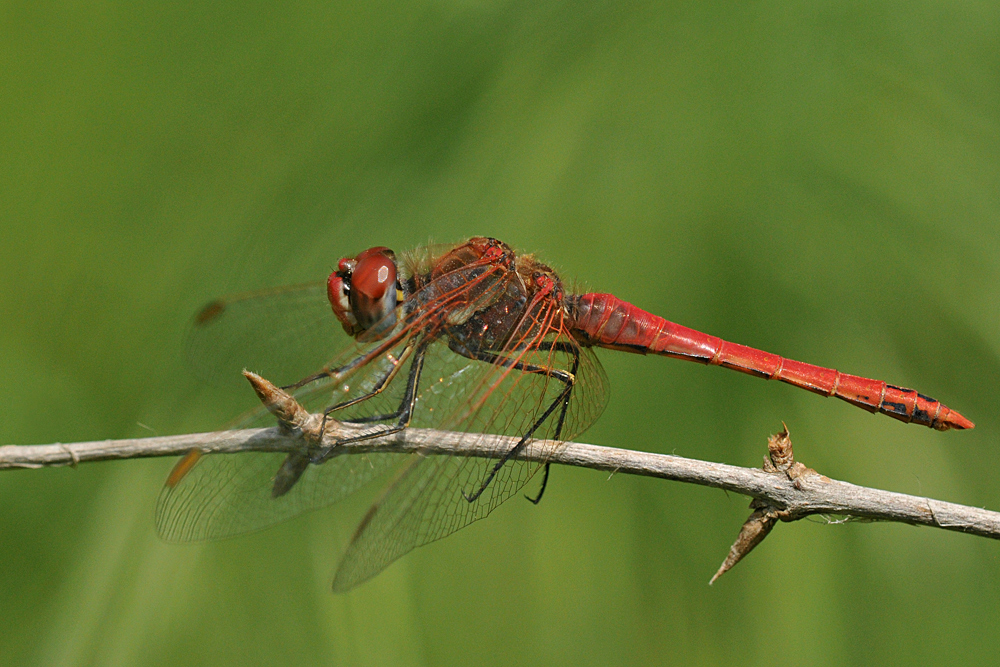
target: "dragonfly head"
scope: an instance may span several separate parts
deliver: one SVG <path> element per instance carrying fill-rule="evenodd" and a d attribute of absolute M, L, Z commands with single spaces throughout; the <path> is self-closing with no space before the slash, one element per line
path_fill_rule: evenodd
<path fill-rule="evenodd" d="M 396 306 L 401 297 L 398 292 L 396 258 L 392 250 L 385 247 L 373 247 L 352 258 L 343 258 L 339 261 L 337 270 L 330 275 L 327 284 L 328 297 L 335 315 L 348 334 L 355 337 L 365 332 L 377 339 L 389 333 L 396 324 Z"/>

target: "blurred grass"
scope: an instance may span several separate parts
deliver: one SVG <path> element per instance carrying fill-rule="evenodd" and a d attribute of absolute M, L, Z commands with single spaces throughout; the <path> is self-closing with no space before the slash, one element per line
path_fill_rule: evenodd
<path fill-rule="evenodd" d="M 322 277 L 340 256 L 374 245 L 409 246 L 488 233 L 541 256 L 585 287 L 608 291 L 689 326 L 796 358 L 915 387 L 968 414 L 978 429 L 958 434 L 908 427 L 785 387 L 680 362 L 603 354 L 613 386 L 612 404 L 583 440 L 757 466 L 768 434 L 788 421 L 800 459 L 826 474 L 869 485 L 998 509 L 997 397 L 1000 284 L 1000 10 L 988 3 L 844 3 L 838 4 L 502 3 L 469 1 L 428 3 L 5 4 L 0 13 L 0 381 L 0 443 L 24 444 L 179 432 L 216 427 L 239 408 L 207 395 L 185 371 L 179 353 L 185 322 L 203 301 L 225 292 Z M 746 514 L 746 499 L 704 489 L 559 468 L 541 507 L 513 501 L 484 522 L 412 555 L 346 598 L 328 593 L 331 574 L 365 499 L 245 538 L 191 548 L 162 545 L 152 533 L 151 507 L 171 461 L 138 461 L 0 474 L 0 607 L 5 623 L 0 664 L 719 664 L 980 664 L 993 662 L 1000 618 L 997 546 L 982 540 L 901 526 L 800 524 L 780 527 L 761 548 L 711 589 L 706 585 Z"/>

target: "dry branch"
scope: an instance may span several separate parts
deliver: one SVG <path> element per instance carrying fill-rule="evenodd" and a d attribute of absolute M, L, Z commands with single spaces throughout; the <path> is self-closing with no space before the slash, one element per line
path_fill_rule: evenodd
<path fill-rule="evenodd" d="M 549 462 L 617 473 L 641 475 L 713 487 L 752 497 L 751 514 L 714 580 L 763 540 L 778 520 L 793 521 L 812 515 L 838 515 L 874 521 L 887 521 L 929 526 L 1000 540 L 1000 513 L 988 510 L 850 484 L 825 477 L 794 460 L 787 432 L 771 437 L 764 469 L 753 469 L 680 457 L 571 442 L 552 447 L 532 447 L 531 452 L 549 452 Z M 279 420 L 279 427 L 158 437 L 30 446 L 0 446 L 0 469 L 77 465 L 84 462 L 182 455 L 193 449 L 223 454 L 253 451 L 286 452 L 301 450 L 310 433 L 315 433 L 320 417 L 307 413 L 292 398 L 255 375 L 247 374 L 259 396 Z M 374 452 L 417 452 L 427 455 L 494 456 L 501 447 L 513 447 L 518 439 L 500 436 L 487 440 L 461 433 L 412 428 L 393 435 L 341 446 L 340 455 Z M 356 427 L 329 420 L 321 437 L 325 445 L 356 432 Z M 520 458 L 541 461 L 537 455 L 526 455 Z"/>

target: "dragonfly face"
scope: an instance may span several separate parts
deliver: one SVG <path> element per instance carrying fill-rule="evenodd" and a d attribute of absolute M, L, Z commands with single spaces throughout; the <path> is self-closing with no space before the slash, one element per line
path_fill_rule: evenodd
<path fill-rule="evenodd" d="M 401 298 L 397 277 L 396 257 L 391 249 L 384 247 L 373 247 L 352 258 L 342 258 L 338 264 L 338 269 L 329 276 L 327 283 L 327 294 L 334 313 L 348 334 L 355 337 L 366 332 L 369 340 L 377 340 L 388 334 L 396 324 L 396 307 Z"/>

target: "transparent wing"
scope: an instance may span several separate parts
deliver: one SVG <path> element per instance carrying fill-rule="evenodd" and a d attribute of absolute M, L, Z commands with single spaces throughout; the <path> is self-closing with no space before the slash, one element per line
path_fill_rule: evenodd
<path fill-rule="evenodd" d="M 204 456 L 182 474 L 170 478 L 157 503 L 157 527 L 163 538 L 183 541 L 223 537 L 261 528 L 338 500 L 393 466 L 400 470 L 362 522 L 336 575 L 335 588 L 344 591 L 372 577 L 409 550 L 447 535 L 485 516 L 526 484 L 558 446 L 541 439 L 571 439 L 587 428 L 604 409 L 607 381 L 592 350 L 579 347 L 559 321 L 562 313 L 554 299 L 543 299 L 528 318 L 507 331 L 490 330 L 491 340 L 507 340 L 506 346 L 496 354 L 468 352 L 497 348 L 450 324 L 493 304 L 508 305 L 507 298 L 516 296 L 517 275 L 508 269 L 476 262 L 439 275 L 409 299 L 410 308 L 388 339 L 351 346 L 325 368 L 354 364 L 348 373 L 309 384 L 293 393 L 313 413 L 339 402 L 368 395 L 398 365 L 386 390 L 332 416 L 346 421 L 367 421 L 375 431 L 392 425 L 410 381 L 416 385 L 416 404 L 410 425 L 523 437 L 519 450 L 537 459 L 534 463 L 512 454 L 509 444 L 485 457 L 454 457 L 377 454 L 336 456 L 319 465 L 309 463 L 306 448 L 290 454 L 252 453 Z M 263 370 L 282 382 L 319 369 L 325 358 L 325 337 L 304 335 L 305 331 L 337 329 L 318 285 L 283 290 L 280 296 L 266 295 L 231 299 L 205 310 L 196 326 L 229 320 L 225 329 L 271 330 L 249 345 L 230 345 L 230 335 L 217 335 L 207 328 L 192 335 L 191 350 L 208 360 L 204 367 L 235 376 L 244 365 Z M 277 498 L 273 492 L 280 469 L 297 460 L 302 464 L 298 481 Z M 274 423 L 262 408 L 243 420 L 242 427 Z M 423 354 L 422 374 L 415 376 L 416 349 Z M 464 357 L 449 349 L 449 341 L 465 351 Z M 272 375 L 292 366 L 295 374 Z M 301 338 L 314 341 L 304 347 Z M 233 325 L 242 320 L 250 327 Z"/>
<path fill-rule="evenodd" d="M 405 351 L 426 334 L 428 314 L 441 309 L 443 301 L 464 294 L 454 289 L 441 296 L 440 285 L 431 285 L 414 297 L 424 308 L 409 314 L 386 341 L 351 343 L 330 362 L 326 347 L 304 333 L 321 326 L 329 307 L 318 308 L 317 301 L 325 298 L 321 285 L 309 285 L 270 291 L 212 302 L 195 321 L 190 348 L 206 362 L 199 367 L 239 378 L 245 357 L 272 363 L 276 373 L 282 363 L 292 363 L 297 370 L 293 380 L 323 367 L 336 368 L 365 359 L 335 382 L 327 377 L 292 392 L 305 409 L 317 412 L 339 403 L 368 395 L 393 369 L 397 370 L 386 390 L 350 408 L 331 415 L 343 421 L 370 421 L 374 432 L 392 425 L 392 419 L 371 419 L 399 412 L 414 359 Z M 215 539 L 260 529 L 308 511 L 334 503 L 406 457 L 394 454 L 337 456 L 319 465 L 309 465 L 305 442 L 302 451 L 290 454 L 259 452 L 202 456 L 180 462 L 179 467 L 195 462 L 181 474 L 172 474 L 159 496 L 156 509 L 156 528 L 163 539 L 178 541 Z M 458 356 L 436 343 L 434 354 L 424 368 L 439 379 L 423 393 L 416 425 L 436 425 L 459 385 L 471 376 L 464 369 L 478 363 Z M 506 281 L 503 275 L 484 273 L 481 266 L 449 274 L 451 282 L 465 287 L 465 294 L 475 288 L 475 297 L 467 302 L 490 301 Z M 302 464 L 301 475 L 285 494 L 274 494 L 276 474 L 296 457 Z M 274 425 L 273 417 L 260 406 L 232 424 L 229 428 L 249 428 Z M 320 315 L 301 324 L 297 317 Z"/>
<path fill-rule="evenodd" d="M 497 434 L 525 437 L 524 453 L 546 461 L 559 445 L 539 440 L 557 437 L 568 441 L 595 422 L 606 404 L 607 379 L 591 348 L 580 348 L 564 329 L 548 334 L 542 326 L 525 328 L 492 363 L 478 361 L 460 371 L 467 376 L 462 383 L 448 383 L 448 401 L 424 398 L 444 374 L 432 375 L 422 382 L 425 407 L 446 412 L 437 423 L 442 428 L 480 434 Z M 545 463 L 526 461 L 517 457 L 508 458 L 510 446 L 495 450 L 487 457 L 411 456 L 364 518 L 345 554 L 333 584 L 335 591 L 345 591 L 371 578 L 412 549 L 444 537 L 480 519 L 521 489 Z M 574 378 L 567 402 L 563 399 L 568 384 L 560 378 L 568 374 Z M 536 314 L 536 322 L 554 318 L 555 313 Z"/>
<path fill-rule="evenodd" d="M 290 453 L 252 452 L 207 455 L 197 458 L 192 468 L 177 480 L 169 479 L 158 497 L 155 515 L 157 530 L 162 539 L 181 542 L 223 538 L 264 528 L 311 510 L 335 503 L 406 458 L 404 454 L 357 455 L 336 457 L 320 465 L 307 465 L 296 483 L 283 495 L 274 497 L 275 477 L 285 464 L 295 457 L 308 457 L 307 446 L 304 441 L 302 451 Z M 320 382 L 295 392 L 299 402 L 315 410 L 369 391 L 387 370 L 388 362 L 383 358 L 381 363 L 370 364 L 353 375 L 348 383 Z M 229 428 L 254 428 L 274 425 L 274 417 L 262 406 L 244 416 Z M 387 403 L 384 399 L 378 402 L 383 408 Z"/>
<path fill-rule="evenodd" d="M 350 344 L 350 340 L 334 316 L 326 296 L 325 284 L 317 282 L 232 295 L 209 302 L 192 320 L 186 339 L 186 355 L 195 373 L 202 379 L 214 385 L 242 390 L 246 387 L 240 373 L 246 367 L 280 385 L 289 384 L 317 369 L 333 357 L 336 350 Z"/>
<path fill-rule="evenodd" d="M 223 538 L 258 530 L 297 516 L 305 512 L 330 505 L 347 496 L 403 459 L 406 455 L 381 454 L 376 456 L 357 455 L 338 457 L 319 465 L 309 465 L 296 484 L 283 496 L 273 497 L 271 491 L 275 475 L 287 458 L 286 454 L 258 452 L 248 452 L 237 455 L 219 454 L 203 457 L 179 487 L 173 489 L 163 488 L 156 509 L 157 532 L 166 541 L 185 542 Z"/>

